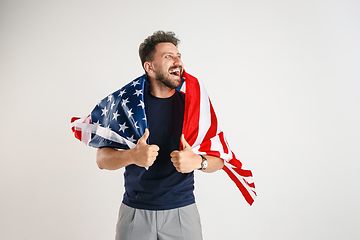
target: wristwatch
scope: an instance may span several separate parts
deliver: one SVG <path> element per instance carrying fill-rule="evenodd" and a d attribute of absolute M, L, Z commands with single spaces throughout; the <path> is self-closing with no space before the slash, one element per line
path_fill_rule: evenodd
<path fill-rule="evenodd" d="M 198 170 L 205 170 L 208 166 L 208 162 L 206 158 L 202 155 L 200 155 L 203 161 L 202 162 L 202 167 Z"/>

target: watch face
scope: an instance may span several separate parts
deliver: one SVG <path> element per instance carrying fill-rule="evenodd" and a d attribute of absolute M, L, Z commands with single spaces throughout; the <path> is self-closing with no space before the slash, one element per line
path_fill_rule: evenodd
<path fill-rule="evenodd" d="M 208 165 L 208 161 L 204 160 L 203 163 L 203 167 L 201 168 L 206 169 Z"/>

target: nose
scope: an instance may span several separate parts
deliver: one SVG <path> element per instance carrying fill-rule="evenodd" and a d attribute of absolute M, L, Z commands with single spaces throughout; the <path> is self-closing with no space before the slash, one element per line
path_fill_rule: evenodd
<path fill-rule="evenodd" d="M 174 58 L 174 62 L 173 65 L 176 65 L 183 66 L 183 64 L 181 58 L 177 56 L 177 57 Z"/>

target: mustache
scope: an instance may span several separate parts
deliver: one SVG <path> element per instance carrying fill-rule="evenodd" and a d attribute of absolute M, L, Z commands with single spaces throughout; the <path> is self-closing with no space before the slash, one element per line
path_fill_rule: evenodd
<path fill-rule="evenodd" d="M 183 72 L 183 67 L 179 65 L 177 66 L 173 66 L 169 68 L 169 71 L 174 69 L 178 69 L 176 68 L 180 69 L 181 72 Z"/>

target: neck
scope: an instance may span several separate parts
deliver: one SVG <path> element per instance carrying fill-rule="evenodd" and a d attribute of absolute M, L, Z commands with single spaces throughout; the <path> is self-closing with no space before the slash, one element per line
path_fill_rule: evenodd
<path fill-rule="evenodd" d="M 166 86 L 161 82 L 154 80 L 156 79 L 150 78 L 149 79 L 150 85 L 149 90 L 152 95 L 158 98 L 168 98 L 172 96 L 175 92 L 175 89 L 170 88 Z"/>

